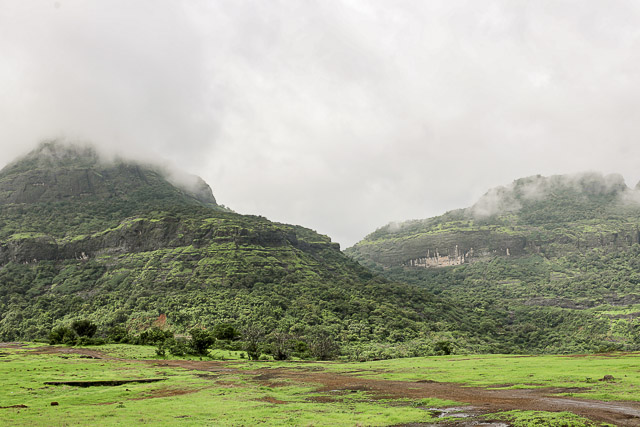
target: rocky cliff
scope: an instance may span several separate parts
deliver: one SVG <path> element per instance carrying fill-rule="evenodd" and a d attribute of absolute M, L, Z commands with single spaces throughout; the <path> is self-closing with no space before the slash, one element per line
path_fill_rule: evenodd
<path fill-rule="evenodd" d="M 492 189 L 470 208 L 449 212 L 439 217 L 386 225 L 346 251 L 360 261 L 385 268 L 399 266 L 414 268 L 438 268 L 489 260 L 495 256 L 509 257 L 543 253 L 549 255 L 596 248 L 610 249 L 630 246 L 640 242 L 640 192 L 627 187 L 620 176 L 614 175 L 583 174 L 574 176 L 532 177 L 517 180 L 509 186 Z"/>

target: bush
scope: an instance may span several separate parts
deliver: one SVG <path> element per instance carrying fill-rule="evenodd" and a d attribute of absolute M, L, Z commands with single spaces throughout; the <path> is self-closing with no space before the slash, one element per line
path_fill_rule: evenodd
<path fill-rule="evenodd" d="M 84 336 L 83 337 L 79 337 L 76 342 L 76 345 L 82 346 L 97 345 L 102 345 L 106 343 L 106 341 L 102 338 L 92 338 Z"/>
<path fill-rule="evenodd" d="M 86 337 L 90 338 L 94 336 L 97 330 L 97 325 L 88 320 L 84 319 L 82 320 L 77 320 L 72 323 L 71 327 L 79 337 Z"/>
<path fill-rule="evenodd" d="M 175 339 L 170 337 L 164 344 L 169 351 L 170 354 L 176 356 L 184 356 L 189 353 L 190 347 L 185 339 L 181 338 Z"/>
<path fill-rule="evenodd" d="M 53 329 L 49 335 L 49 344 L 53 345 L 60 344 L 75 345 L 77 340 L 77 336 L 75 332 L 70 328 L 66 326 L 60 326 L 60 327 Z"/>
<path fill-rule="evenodd" d="M 239 331 L 237 331 L 233 325 L 226 323 L 221 323 L 215 325 L 212 331 L 213 337 L 218 340 L 225 340 L 232 341 L 238 339 L 240 335 Z"/>
<path fill-rule="evenodd" d="M 253 326 L 251 326 L 244 329 L 242 337 L 244 341 L 244 349 L 249 359 L 254 360 L 259 360 L 262 353 L 262 348 L 265 336 L 263 329 Z"/>
<path fill-rule="evenodd" d="M 274 357 L 275 360 L 286 360 L 290 358 L 293 350 L 293 337 L 289 334 L 281 332 L 275 332 L 271 334 L 270 354 Z"/>
<path fill-rule="evenodd" d="M 439 341 L 435 343 L 434 348 L 434 354 L 437 355 L 448 355 L 453 354 L 454 349 L 452 344 L 448 341 Z"/>
<path fill-rule="evenodd" d="M 126 343 L 130 342 L 131 338 L 128 333 L 127 329 L 119 325 L 111 327 L 108 331 L 107 338 L 110 342 L 117 343 Z"/>
<path fill-rule="evenodd" d="M 148 330 L 144 331 L 134 339 L 134 343 L 138 345 L 158 345 L 166 340 L 175 337 L 171 331 L 165 331 L 158 328 L 153 328 Z"/>
<path fill-rule="evenodd" d="M 195 328 L 189 331 L 191 337 L 190 346 L 194 354 L 202 356 L 208 355 L 208 351 L 211 346 L 215 343 L 215 339 L 212 334 L 205 330 Z"/>
<path fill-rule="evenodd" d="M 309 341 L 309 351 L 312 357 L 318 360 L 328 360 L 333 359 L 337 356 L 339 348 L 334 338 L 326 332 L 322 331 L 314 334 Z"/>

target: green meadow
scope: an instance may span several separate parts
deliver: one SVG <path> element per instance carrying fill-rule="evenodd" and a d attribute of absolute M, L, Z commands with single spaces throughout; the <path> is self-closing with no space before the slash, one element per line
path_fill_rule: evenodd
<path fill-rule="evenodd" d="M 367 390 L 328 390 L 316 382 L 305 380 L 303 375 L 268 382 L 260 379 L 270 372 L 308 372 L 343 375 L 347 378 L 365 378 L 398 381 L 425 381 L 450 382 L 490 388 L 517 388 L 566 387 L 585 389 L 575 393 L 576 397 L 603 400 L 640 401 L 640 354 L 595 355 L 578 357 L 558 356 L 449 356 L 401 359 L 359 363 L 248 361 L 239 358 L 239 353 L 224 351 L 214 355 L 217 360 L 205 359 L 207 369 L 196 369 L 188 363 L 197 364 L 202 359 L 157 358 L 154 347 L 115 345 L 85 348 L 100 351 L 103 358 L 92 358 L 95 353 L 75 354 L 62 347 L 62 353 L 38 351 L 39 344 L 17 348 L 0 347 L 0 425 L 213 425 L 217 426 L 290 425 L 318 426 L 399 425 L 418 423 L 449 425 L 457 420 L 437 408 L 464 407 L 465 403 L 426 396 L 419 398 L 391 398 L 374 394 Z M 576 426 L 599 425 L 569 412 L 511 411 L 501 413 L 475 414 L 476 419 L 501 420 L 515 426 L 540 425 Z M 121 385 L 81 387 L 73 385 L 46 385 L 51 381 L 94 381 L 160 379 L 152 383 L 129 383 Z M 597 381 L 605 375 L 613 375 L 614 381 Z"/>
<path fill-rule="evenodd" d="M 395 359 L 382 361 L 359 363 L 327 364 L 325 369 L 336 372 L 360 369 L 359 376 L 390 380 L 411 381 L 431 380 L 436 381 L 462 383 L 466 385 L 493 388 L 531 389 L 540 388 L 563 388 L 580 389 L 570 393 L 559 394 L 606 401 L 619 400 L 640 401 L 640 353 L 618 353 L 598 355 L 551 355 L 529 356 L 499 355 L 443 356 L 417 358 Z M 600 381 L 606 374 L 614 377 L 613 381 Z"/>

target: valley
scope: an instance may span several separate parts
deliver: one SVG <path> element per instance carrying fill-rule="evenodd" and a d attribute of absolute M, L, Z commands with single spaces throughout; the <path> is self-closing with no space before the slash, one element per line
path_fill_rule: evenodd
<path fill-rule="evenodd" d="M 639 422 L 640 278 L 640 190 L 627 187 L 618 177 L 593 174 L 525 178 L 487 193 L 475 205 L 431 218 L 386 225 L 345 251 L 330 238 L 302 226 L 273 222 L 261 216 L 239 214 L 217 203 L 209 186 L 198 178 L 177 182 L 167 170 L 122 159 L 103 160 L 93 149 L 48 142 L 0 171 L 0 341 L 0 373 L 6 386 L 0 396 L 0 419 L 7 425 L 45 425 L 50 417 L 63 415 L 69 424 L 81 424 L 348 425 L 631 426 Z"/>

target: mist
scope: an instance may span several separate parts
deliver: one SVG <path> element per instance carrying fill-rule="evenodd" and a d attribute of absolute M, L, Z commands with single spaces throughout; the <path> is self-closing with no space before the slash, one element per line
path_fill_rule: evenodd
<path fill-rule="evenodd" d="M 329 236 L 346 248 L 385 223 L 437 215 L 452 209 L 470 206 L 491 188 L 507 185 L 519 177 L 596 171 L 621 174 L 632 188 L 639 179 L 640 95 L 640 4 L 633 1 L 395 1 L 170 1 L 0 1 L 0 166 L 51 138 L 92 142 L 104 152 L 160 164 L 203 177 L 218 201 L 239 213 L 261 214 L 273 220 L 304 225 Z"/>

